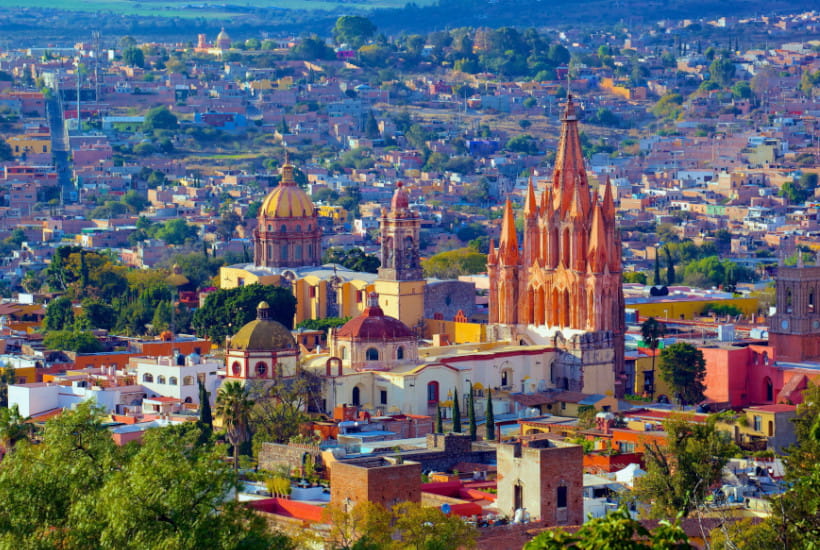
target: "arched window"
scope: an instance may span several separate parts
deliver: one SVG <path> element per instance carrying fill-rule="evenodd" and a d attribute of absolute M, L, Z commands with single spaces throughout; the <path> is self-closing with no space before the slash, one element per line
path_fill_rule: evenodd
<path fill-rule="evenodd" d="M 241 375 L 241 366 L 239 362 L 235 361 L 232 365 L 231 368 L 231 372 L 233 376 L 237 377 Z"/>
<path fill-rule="evenodd" d="M 173 376 L 169 378 L 169 385 L 178 385 L 178 381 L 177 377 L 173 377 Z"/>
<path fill-rule="evenodd" d="M 166 384 L 166 380 L 165 376 L 161 375 L 160 374 L 157 378 L 157 383 L 160 384 Z"/>
<path fill-rule="evenodd" d="M 258 362 L 255 367 L 256 373 L 258 377 L 264 377 L 267 371 L 267 365 L 263 362 Z"/>
<path fill-rule="evenodd" d="M 379 353 L 377 349 L 373 348 L 369 348 L 366 352 L 366 360 L 369 361 L 377 361 L 379 358 Z"/>
<path fill-rule="evenodd" d="M 295 230 L 296 233 L 301 233 L 301 225 L 296 225 Z"/>
<path fill-rule="evenodd" d="M 352 404 L 355 406 L 359 406 L 361 403 L 360 393 L 360 389 L 358 386 L 353 388 L 352 393 Z"/>
<path fill-rule="evenodd" d="M 268 224 L 267 227 L 267 231 L 271 232 L 273 230 L 272 228 L 272 224 Z"/>
<path fill-rule="evenodd" d="M 765 399 L 770 402 L 773 401 L 773 385 L 772 381 L 768 376 L 764 380 Z"/>
<path fill-rule="evenodd" d="M 340 351 L 341 359 L 343 360 L 347 360 L 348 356 L 348 351 L 346 347 L 341 347 Z"/>
<path fill-rule="evenodd" d="M 185 376 L 183 379 L 183 385 L 186 386 L 193 385 L 193 377 L 191 376 Z"/>
<path fill-rule="evenodd" d="M 568 501 L 568 488 L 565 486 L 560 486 L 557 488 L 556 501 L 556 508 L 566 508 Z"/>
<path fill-rule="evenodd" d="M 288 260 L 288 256 L 287 245 L 285 244 L 281 246 L 281 253 L 280 255 L 282 260 Z"/>
<path fill-rule="evenodd" d="M 787 290 L 786 297 L 786 312 L 791 314 L 792 310 L 792 294 L 791 290 Z"/>
<path fill-rule="evenodd" d="M 143 382 L 148 383 L 153 383 L 154 381 L 153 375 L 149 373 L 145 373 L 143 376 Z"/>
<path fill-rule="evenodd" d="M 401 360 L 404 359 L 404 350 L 402 346 L 400 346 L 397 348 L 396 355 L 397 360 Z"/>
<path fill-rule="evenodd" d="M 561 251 L 562 261 L 565 267 L 570 267 L 570 254 L 571 250 L 570 239 L 570 232 L 569 228 L 565 228 L 563 233 L 563 237 L 561 247 Z"/>
<path fill-rule="evenodd" d="M 294 250 L 294 257 L 297 261 L 302 259 L 302 246 L 300 245 L 295 245 Z"/>
<path fill-rule="evenodd" d="M 286 225 L 283 224 L 280 229 L 280 232 L 284 234 L 288 232 L 287 231 Z"/>
<path fill-rule="evenodd" d="M 439 383 L 436 381 L 432 381 L 427 384 L 427 399 L 429 403 L 439 403 Z"/>
<path fill-rule="evenodd" d="M 310 224 L 308 224 L 307 229 L 307 230 L 309 233 L 312 229 L 312 225 Z"/>
<path fill-rule="evenodd" d="M 501 386 L 511 386 L 513 383 L 513 379 L 512 370 L 508 368 L 504 368 L 501 373 Z"/>

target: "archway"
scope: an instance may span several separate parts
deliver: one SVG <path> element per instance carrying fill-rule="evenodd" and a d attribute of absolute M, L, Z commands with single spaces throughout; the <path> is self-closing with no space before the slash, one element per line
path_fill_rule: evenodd
<path fill-rule="evenodd" d="M 353 388 L 352 393 L 352 404 L 355 406 L 360 406 L 361 404 L 361 395 L 360 388 L 357 386 Z"/>

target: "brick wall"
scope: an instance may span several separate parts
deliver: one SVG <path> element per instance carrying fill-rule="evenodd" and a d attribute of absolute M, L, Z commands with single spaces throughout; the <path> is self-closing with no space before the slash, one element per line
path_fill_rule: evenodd
<path fill-rule="evenodd" d="M 354 503 L 369 501 L 389 508 L 398 503 L 408 501 L 417 503 L 421 501 L 421 480 L 422 466 L 417 462 L 403 461 L 382 457 L 374 457 L 365 459 L 354 459 L 344 462 L 336 462 L 331 465 L 331 503 L 343 505 L 348 501 Z"/>

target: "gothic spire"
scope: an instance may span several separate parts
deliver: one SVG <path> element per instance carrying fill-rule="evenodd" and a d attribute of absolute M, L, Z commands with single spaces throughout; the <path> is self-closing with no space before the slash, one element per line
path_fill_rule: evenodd
<path fill-rule="evenodd" d="M 612 222 L 615 218 L 615 208 L 611 183 L 608 175 L 606 181 L 603 198 L 603 211 L 604 217 L 607 222 Z"/>
<path fill-rule="evenodd" d="M 607 240 L 607 234 L 603 217 L 602 207 L 599 203 L 593 206 L 594 211 L 589 243 L 589 260 L 588 264 L 591 271 L 599 273 L 604 271 L 604 268 L 607 262 L 607 250 L 606 246 Z"/>
<path fill-rule="evenodd" d="M 582 210 L 585 214 L 589 212 L 589 200 L 588 183 L 578 127 L 578 119 L 574 103 L 570 94 L 567 102 L 562 122 L 559 145 L 556 157 L 553 175 L 553 186 L 555 199 L 560 206 L 562 214 L 570 209 L 570 203 L 573 199 L 575 187 L 579 187 Z"/>
<path fill-rule="evenodd" d="M 537 204 L 535 192 L 533 182 L 532 176 L 530 176 L 528 186 L 524 209 L 524 213 L 527 218 L 534 218 L 537 214 Z"/>
<path fill-rule="evenodd" d="M 513 211 L 511 201 L 507 199 L 505 205 L 500 239 L 499 244 L 499 259 L 503 265 L 514 265 L 518 263 L 518 244 Z"/>

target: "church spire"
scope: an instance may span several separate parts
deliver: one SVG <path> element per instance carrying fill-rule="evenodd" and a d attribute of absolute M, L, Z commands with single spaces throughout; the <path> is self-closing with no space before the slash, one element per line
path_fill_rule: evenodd
<path fill-rule="evenodd" d="M 533 182 L 532 176 L 530 175 L 524 209 L 524 213 L 527 218 L 531 218 L 537 216 L 537 204 L 535 192 Z"/>
<path fill-rule="evenodd" d="M 500 239 L 499 244 L 499 259 L 503 265 L 514 265 L 518 263 L 518 244 L 513 211 L 511 201 L 507 199 L 505 205 Z"/>
<path fill-rule="evenodd" d="M 576 109 L 571 95 L 569 94 L 562 122 L 560 138 L 553 175 L 553 186 L 555 199 L 561 210 L 562 215 L 569 211 L 574 195 L 574 187 L 580 187 L 581 209 L 585 214 L 589 212 L 589 200 L 588 183 L 581 144 Z"/>
<path fill-rule="evenodd" d="M 612 222 L 615 218 L 615 208 L 611 183 L 608 175 L 607 177 L 603 197 L 603 211 L 604 217 L 607 222 Z"/>
<path fill-rule="evenodd" d="M 607 262 L 607 234 L 603 217 L 602 207 L 599 203 L 593 206 L 594 211 L 590 233 L 589 250 L 589 259 L 588 264 L 590 271 L 598 273 L 603 272 Z"/>

